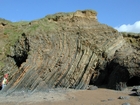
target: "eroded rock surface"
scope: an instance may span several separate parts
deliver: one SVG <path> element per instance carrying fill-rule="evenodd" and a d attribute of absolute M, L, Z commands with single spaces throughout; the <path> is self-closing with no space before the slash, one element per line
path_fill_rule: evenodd
<path fill-rule="evenodd" d="M 45 90 L 49 88 L 62 87 L 66 88 L 81 89 L 85 89 L 91 84 L 98 85 L 96 86 L 107 84 L 109 88 L 121 90 L 126 87 L 127 81 L 131 78 L 135 76 L 140 77 L 140 57 L 139 46 L 133 46 L 128 42 L 125 39 L 123 35 L 113 28 L 103 24 L 100 24 L 97 20 L 97 13 L 94 11 L 87 10 L 85 11 L 78 11 L 74 13 L 60 13 L 53 15 L 46 16 L 45 18 L 35 21 L 33 21 L 28 24 L 22 26 L 23 32 L 18 40 L 15 45 L 11 49 L 11 54 L 7 56 L 7 65 L 3 69 L 3 71 L 7 71 L 10 75 L 10 81 L 4 91 L 24 90 L 28 90 L 32 91 L 37 89 L 40 90 Z"/>

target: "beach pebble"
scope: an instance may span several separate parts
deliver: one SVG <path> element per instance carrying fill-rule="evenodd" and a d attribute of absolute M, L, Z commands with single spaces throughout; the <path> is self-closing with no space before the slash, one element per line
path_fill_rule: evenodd
<path fill-rule="evenodd" d="M 136 92 L 137 95 L 140 96 L 140 90 L 139 88 Z"/>
<path fill-rule="evenodd" d="M 113 101 L 115 99 L 108 99 L 108 101 Z"/>
<path fill-rule="evenodd" d="M 132 91 L 136 91 L 140 89 L 140 86 L 133 86 Z"/>
<path fill-rule="evenodd" d="M 87 90 L 95 90 L 99 88 L 97 86 L 89 85 L 88 84 Z"/>
<path fill-rule="evenodd" d="M 107 100 L 101 100 L 101 102 L 107 102 Z"/>
<path fill-rule="evenodd" d="M 131 97 L 127 96 L 121 96 L 117 99 L 129 99 Z"/>
<path fill-rule="evenodd" d="M 124 103 L 121 105 L 132 105 L 129 103 Z"/>

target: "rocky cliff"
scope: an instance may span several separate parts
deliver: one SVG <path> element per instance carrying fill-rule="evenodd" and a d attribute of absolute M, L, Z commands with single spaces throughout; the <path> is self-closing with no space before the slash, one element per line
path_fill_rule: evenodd
<path fill-rule="evenodd" d="M 132 35 L 129 33 L 120 33 L 116 30 L 111 27 L 104 24 L 99 23 L 97 19 L 97 12 L 90 10 L 86 10 L 84 11 L 77 11 L 73 13 L 60 13 L 52 15 L 49 15 L 44 18 L 37 20 L 29 22 L 15 23 L 9 23 L 4 26 L 1 23 L 1 35 L 5 36 L 8 43 L 4 43 L 2 53 L 1 55 L 3 64 L 1 68 L 1 74 L 5 73 L 9 73 L 10 77 L 9 79 L 10 81 L 4 91 L 27 90 L 33 91 L 36 90 L 45 90 L 49 88 L 53 88 L 60 87 L 64 88 L 83 89 L 87 89 L 88 85 L 92 84 L 98 86 L 105 85 L 109 88 L 120 90 L 126 88 L 126 85 L 134 85 L 139 84 L 140 72 L 140 34 Z M 135 84 L 131 81 L 138 80 Z M 8 28 L 10 30 L 7 32 Z"/>

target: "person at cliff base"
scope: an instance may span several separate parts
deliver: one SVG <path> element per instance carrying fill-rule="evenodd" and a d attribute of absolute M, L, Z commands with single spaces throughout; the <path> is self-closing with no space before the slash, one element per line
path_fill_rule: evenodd
<path fill-rule="evenodd" d="M 8 74 L 5 74 L 3 79 L 2 82 L 2 90 L 5 88 L 8 83 Z"/>

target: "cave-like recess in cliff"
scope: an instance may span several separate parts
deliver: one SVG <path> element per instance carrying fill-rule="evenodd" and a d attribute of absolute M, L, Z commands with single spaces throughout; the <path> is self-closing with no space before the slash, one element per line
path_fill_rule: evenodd
<path fill-rule="evenodd" d="M 14 60 L 15 60 L 17 66 L 20 67 L 23 62 L 26 62 L 26 60 L 28 56 L 28 55 L 24 50 L 22 56 L 14 56 Z"/>
<path fill-rule="evenodd" d="M 29 49 L 30 51 L 29 41 L 26 36 L 24 32 L 22 35 L 23 42 L 22 43 L 22 44 L 18 41 L 14 47 L 14 51 L 15 55 L 11 57 L 15 60 L 17 66 L 20 67 L 23 62 L 26 62 L 26 58 L 27 60 Z"/>
<path fill-rule="evenodd" d="M 140 77 L 135 76 L 133 77 L 127 81 L 127 86 L 136 86 L 140 85 Z"/>

